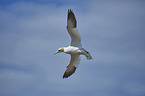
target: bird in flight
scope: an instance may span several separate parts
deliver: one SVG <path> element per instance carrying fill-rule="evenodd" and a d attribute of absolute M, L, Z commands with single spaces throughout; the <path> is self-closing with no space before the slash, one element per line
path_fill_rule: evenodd
<path fill-rule="evenodd" d="M 78 66 L 80 62 L 80 55 L 85 55 L 88 60 L 92 59 L 92 57 L 88 51 L 86 51 L 83 47 L 82 49 L 81 38 L 77 28 L 77 22 L 74 14 L 72 10 L 70 9 L 68 10 L 67 23 L 67 30 L 71 38 L 71 42 L 70 46 L 66 47 L 62 47 L 57 50 L 54 54 L 56 54 L 62 52 L 66 53 L 71 55 L 71 59 L 69 65 L 68 65 L 66 70 L 63 76 L 63 78 L 66 78 L 73 74 Z"/>

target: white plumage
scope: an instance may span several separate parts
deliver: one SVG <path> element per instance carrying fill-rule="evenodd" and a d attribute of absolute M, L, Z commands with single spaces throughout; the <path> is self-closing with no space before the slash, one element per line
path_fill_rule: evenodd
<path fill-rule="evenodd" d="M 62 47 L 58 49 L 55 53 L 56 54 L 62 52 L 66 53 L 71 55 L 71 59 L 69 65 L 68 65 L 66 70 L 63 76 L 63 78 L 66 78 L 73 74 L 78 66 L 80 61 L 80 55 L 85 55 L 88 60 L 92 59 L 92 58 L 89 52 L 88 52 L 84 49 L 82 47 L 81 41 L 81 37 L 78 31 L 77 26 L 77 22 L 75 18 L 75 16 L 71 9 L 69 10 L 68 10 L 67 25 L 67 30 L 71 38 L 71 42 L 70 46 L 66 47 Z"/>

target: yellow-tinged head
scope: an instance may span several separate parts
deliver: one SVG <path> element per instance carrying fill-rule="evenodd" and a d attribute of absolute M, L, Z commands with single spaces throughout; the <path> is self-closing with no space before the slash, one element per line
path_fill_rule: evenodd
<path fill-rule="evenodd" d="M 62 47 L 58 49 L 54 54 L 61 53 L 59 52 L 64 52 L 64 47 Z"/>

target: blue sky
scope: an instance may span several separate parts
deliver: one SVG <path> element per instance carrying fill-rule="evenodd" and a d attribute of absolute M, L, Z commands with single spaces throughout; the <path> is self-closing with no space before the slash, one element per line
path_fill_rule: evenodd
<path fill-rule="evenodd" d="M 83 1 L 79 0 L 58 0 L 1 0 L 0 3 L 0 96 L 70 96 L 138 96 L 145 96 L 145 37 L 145 5 L 145 1 L 141 0 L 112 1 L 86 0 Z M 82 55 L 80 64 L 75 73 L 70 77 L 66 79 L 62 79 L 62 76 L 70 59 L 70 55 L 64 54 L 52 55 L 60 47 L 70 45 L 70 38 L 66 29 L 67 10 L 71 8 L 74 12 L 78 23 L 78 29 L 81 35 L 83 47 L 92 54 L 93 60 L 88 60 Z"/>

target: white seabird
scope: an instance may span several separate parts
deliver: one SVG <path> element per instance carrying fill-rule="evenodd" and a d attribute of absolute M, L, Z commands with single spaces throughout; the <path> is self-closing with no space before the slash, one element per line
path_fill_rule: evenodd
<path fill-rule="evenodd" d="M 80 61 L 80 55 L 85 55 L 88 60 L 92 59 L 92 58 L 89 52 L 87 52 L 83 47 L 82 49 L 81 38 L 77 28 L 77 22 L 75 18 L 75 16 L 72 10 L 70 10 L 72 9 L 68 10 L 67 25 L 67 30 L 71 38 L 71 42 L 70 46 L 66 47 L 62 47 L 57 50 L 54 54 L 56 54 L 62 52 L 66 53 L 71 55 L 71 59 L 69 65 L 68 65 L 66 70 L 63 76 L 63 78 L 66 78 L 73 74 L 78 66 Z"/>

